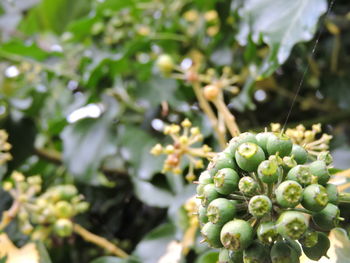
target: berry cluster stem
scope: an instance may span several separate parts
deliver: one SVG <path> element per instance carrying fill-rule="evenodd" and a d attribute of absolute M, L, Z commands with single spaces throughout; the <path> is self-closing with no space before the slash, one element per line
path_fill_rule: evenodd
<path fill-rule="evenodd" d="M 3 212 L 3 215 L 0 224 L 0 232 L 3 231 L 12 220 L 15 219 L 20 207 L 20 202 L 17 200 L 13 202 L 11 207 L 6 211 Z"/>
<path fill-rule="evenodd" d="M 221 97 L 218 97 L 217 99 L 213 101 L 218 110 L 223 116 L 225 122 L 232 137 L 238 136 L 240 133 L 239 129 L 234 116 L 228 109 L 223 100 Z"/>
<path fill-rule="evenodd" d="M 90 232 L 89 231 L 78 224 L 74 224 L 74 232 L 81 236 L 83 239 L 96 245 L 100 247 L 121 258 L 127 258 L 129 255 L 124 251 L 120 248 L 106 239 Z"/>
<path fill-rule="evenodd" d="M 194 91 L 200 106 L 204 112 L 208 117 L 211 123 L 211 124 L 217 135 L 219 143 L 222 148 L 226 147 L 226 143 L 225 134 L 219 129 L 218 125 L 218 121 L 214 113 L 209 104 L 209 103 L 204 97 L 202 92 L 200 83 L 196 80 L 193 84 L 193 89 Z"/>
<path fill-rule="evenodd" d="M 339 202 L 344 203 L 350 203 L 350 193 L 339 193 Z"/>

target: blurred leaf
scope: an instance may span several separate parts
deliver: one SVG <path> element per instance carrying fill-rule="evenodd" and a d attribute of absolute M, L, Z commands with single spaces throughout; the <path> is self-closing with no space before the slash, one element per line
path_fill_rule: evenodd
<path fill-rule="evenodd" d="M 134 253 L 137 256 L 142 259 L 142 263 L 153 263 L 157 262 L 160 257 L 164 254 L 168 245 L 173 239 L 175 229 L 172 224 L 164 224 L 149 232 L 145 237 L 137 246 Z"/>
<path fill-rule="evenodd" d="M 38 251 L 35 245 L 35 243 L 29 243 L 24 246 L 21 248 L 17 248 L 8 237 L 8 236 L 4 233 L 0 235 L 0 257 L 2 257 L 7 256 L 7 260 L 6 263 L 24 263 L 22 262 L 31 263 L 39 263 L 40 259 Z"/>
<path fill-rule="evenodd" d="M 13 55 L 17 55 L 32 58 L 38 60 L 43 60 L 49 57 L 50 53 L 47 52 L 38 47 L 35 43 L 27 44 L 22 41 L 14 40 L 11 41 L 1 45 L 0 48 L 0 57 L 3 55 L 9 55 L 9 56 Z"/>
<path fill-rule="evenodd" d="M 27 34 L 33 34 L 39 31 L 50 31 L 54 32 L 58 34 L 62 33 L 65 29 L 69 22 L 75 19 L 87 14 L 90 8 L 91 0 L 76 0 L 72 1 L 68 0 L 42 0 L 39 5 L 32 9 L 30 11 L 26 17 L 21 21 L 20 25 L 20 29 Z"/>
<path fill-rule="evenodd" d="M 40 263 L 50 263 L 52 262 L 49 256 L 48 252 L 46 248 L 42 242 L 36 242 L 36 247 L 40 257 Z"/>
<path fill-rule="evenodd" d="M 196 263 L 216 263 L 218 259 L 218 252 L 210 252 L 212 251 L 208 252 L 204 254 L 203 254 L 199 257 L 198 258 L 195 262 Z"/>
<path fill-rule="evenodd" d="M 246 0 L 239 12 L 241 19 L 240 30 L 238 35 L 238 39 L 242 45 L 246 45 L 249 34 L 252 34 L 252 40 L 257 44 L 261 38 L 272 49 L 276 44 L 278 48 L 276 59 L 280 65 L 288 58 L 292 48 L 296 43 L 310 40 L 315 32 L 318 19 L 327 9 L 327 4 L 326 0 L 297 0 L 293 1 L 285 0 L 281 0 L 277 2 L 273 0 Z"/>
<path fill-rule="evenodd" d="M 331 231 L 329 237 L 331 244 L 330 248 L 327 253 L 328 257 L 330 258 L 323 257 L 318 261 L 314 261 L 309 259 L 303 254 L 301 258 L 301 263 L 311 263 L 315 262 L 326 263 L 347 263 L 349 262 L 350 254 L 350 241 L 345 230 L 340 228 L 336 228 Z"/>
<path fill-rule="evenodd" d="M 131 163 L 135 169 L 135 175 L 140 179 L 146 180 L 150 180 L 154 174 L 161 171 L 162 167 L 163 158 L 154 156 L 149 153 L 151 149 L 157 142 L 157 140 L 144 130 L 136 126 L 130 125 L 126 125 L 124 126 L 120 126 L 119 129 L 118 140 L 122 148 L 123 153 L 125 159 Z"/>
<path fill-rule="evenodd" d="M 133 178 L 133 184 L 135 193 L 139 200 L 149 205 L 149 206 L 160 207 L 167 207 L 174 201 L 174 197 L 170 192 L 160 188 L 154 185 L 149 182 L 140 180 L 135 178 L 134 180 Z"/>
<path fill-rule="evenodd" d="M 175 107 L 180 101 L 175 94 L 178 88 L 178 84 L 176 80 L 172 79 L 164 78 L 158 77 L 160 76 L 155 76 L 145 85 L 138 87 L 137 95 L 140 99 L 145 100 L 149 103 L 154 107 L 159 105 L 162 101 L 166 101 Z"/>
<path fill-rule="evenodd" d="M 61 134 L 61 137 L 63 141 L 63 160 L 70 172 L 81 180 L 89 180 L 95 174 L 101 163 L 101 162 L 106 156 L 114 154 L 116 150 L 115 132 L 113 130 L 113 121 L 116 116 L 119 107 L 114 99 L 105 97 L 105 104 L 106 110 L 101 117 L 96 119 L 86 118 L 69 125 L 65 128 Z"/>
<path fill-rule="evenodd" d="M 226 46 L 227 47 L 220 47 L 214 51 L 210 57 L 211 62 L 217 66 L 230 66 L 232 63 L 233 59 L 233 55 L 232 51 L 230 47 Z"/>
<path fill-rule="evenodd" d="M 120 258 L 107 256 L 108 257 L 103 257 L 96 259 L 90 262 L 93 263 L 126 263 L 126 261 L 125 260 Z"/>
<path fill-rule="evenodd" d="M 333 166 L 339 169 L 345 169 L 349 168 L 350 158 L 350 149 L 348 146 L 344 145 L 343 147 L 338 147 L 340 148 L 335 149 L 331 152 L 333 159 Z"/>
<path fill-rule="evenodd" d="M 14 32 L 18 24 L 21 20 L 22 18 L 22 14 L 28 9 L 39 2 L 41 0 L 15 0 L 13 1 L 1 1 L 0 4 L 0 38 L 2 37 L 1 36 L 6 40 Z"/>

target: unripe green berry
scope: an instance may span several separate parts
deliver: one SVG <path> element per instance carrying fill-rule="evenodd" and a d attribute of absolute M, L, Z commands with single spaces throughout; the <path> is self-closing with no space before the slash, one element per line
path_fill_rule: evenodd
<path fill-rule="evenodd" d="M 329 198 L 329 202 L 337 205 L 339 202 L 339 194 L 336 186 L 332 184 L 326 184 L 326 190 Z"/>
<path fill-rule="evenodd" d="M 219 262 L 217 263 L 243 263 L 243 251 L 235 251 L 237 252 L 231 251 L 225 248 L 221 248 L 219 254 L 219 259 L 218 257 Z"/>
<path fill-rule="evenodd" d="M 304 165 L 298 165 L 294 167 L 288 172 L 286 179 L 289 180 L 297 181 L 299 183 L 303 186 L 305 186 L 311 184 L 313 180 L 313 177 L 310 170 L 308 166 Z"/>
<path fill-rule="evenodd" d="M 267 143 L 268 139 L 270 136 L 274 136 L 274 134 L 270 132 L 261 132 L 263 133 L 258 133 L 256 136 L 257 144 L 263 149 L 266 154 L 267 152 Z"/>
<path fill-rule="evenodd" d="M 289 172 L 290 170 L 296 166 L 297 166 L 297 162 L 295 161 L 293 155 L 292 157 L 288 156 L 284 156 L 282 160 L 282 166 L 285 172 Z"/>
<path fill-rule="evenodd" d="M 214 224 L 222 225 L 229 221 L 233 219 L 236 213 L 236 202 L 225 198 L 219 198 L 214 200 L 209 204 L 209 205 L 207 209 L 207 214 L 208 220 Z"/>
<path fill-rule="evenodd" d="M 202 196 L 203 195 L 204 187 L 206 185 L 202 184 L 198 184 L 196 188 L 196 192 L 198 196 Z"/>
<path fill-rule="evenodd" d="M 294 181 L 288 180 L 283 182 L 282 182 L 277 188 L 275 192 L 276 196 L 276 200 L 278 204 L 282 207 L 287 208 L 292 208 L 298 205 L 300 202 L 302 198 L 302 194 L 303 190 L 300 184 Z"/>
<path fill-rule="evenodd" d="M 198 208 L 198 219 L 200 223 L 200 224 L 204 224 L 208 222 L 207 212 L 207 208 L 201 205 Z"/>
<path fill-rule="evenodd" d="M 294 248 L 293 248 L 285 242 L 283 241 L 278 241 L 272 246 L 270 254 L 271 259 L 272 263 L 296 263 L 300 262 L 299 257 L 297 253 Z"/>
<path fill-rule="evenodd" d="M 159 56 L 156 62 L 156 66 L 157 66 L 160 72 L 166 75 L 170 74 L 173 70 L 175 65 L 174 64 L 173 60 L 171 56 L 167 54 L 163 54 Z"/>
<path fill-rule="evenodd" d="M 318 183 L 322 185 L 324 185 L 329 181 L 330 177 L 326 163 L 323 161 L 319 160 L 313 162 L 309 165 L 311 173 L 318 178 Z"/>
<path fill-rule="evenodd" d="M 256 135 L 252 133 L 248 132 L 245 132 L 236 137 L 232 138 L 228 144 L 228 146 L 225 150 L 225 152 L 229 152 L 232 156 L 235 156 L 235 153 L 237 149 L 242 143 L 249 142 L 257 144 Z"/>
<path fill-rule="evenodd" d="M 60 237 L 67 237 L 71 235 L 73 231 L 73 225 L 71 221 L 67 219 L 63 218 L 61 218 L 56 221 L 54 225 L 54 232 Z"/>
<path fill-rule="evenodd" d="M 294 249 L 299 257 L 302 255 L 302 250 L 300 244 L 296 241 L 289 238 L 285 238 L 285 241 L 290 247 Z"/>
<path fill-rule="evenodd" d="M 291 154 L 294 158 L 294 159 L 298 164 L 302 164 L 306 163 L 306 162 L 308 158 L 308 154 L 306 150 L 301 146 L 294 143 L 292 149 Z"/>
<path fill-rule="evenodd" d="M 328 231 L 337 226 L 339 222 L 340 212 L 339 208 L 336 205 L 329 203 L 328 204 L 324 209 L 319 212 L 315 213 L 312 217 L 313 220 L 315 224 L 323 230 Z"/>
<path fill-rule="evenodd" d="M 264 216 L 268 214 L 271 210 L 272 206 L 272 202 L 271 201 L 267 196 L 263 195 L 256 195 L 250 199 L 248 206 L 249 213 L 255 217 L 259 218 Z"/>
<path fill-rule="evenodd" d="M 76 213 L 83 213 L 87 211 L 89 209 L 90 205 L 88 202 L 82 201 L 84 202 L 80 202 L 76 204 L 75 203 L 74 209 Z"/>
<path fill-rule="evenodd" d="M 211 201 L 220 197 L 220 195 L 216 190 L 214 184 L 208 184 L 204 186 L 203 191 L 203 196 L 200 196 L 202 200 L 202 204 L 203 206 L 207 206 Z"/>
<path fill-rule="evenodd" d="M 237 164 L 241 169 L 245 171 L 250 172 L 256 171 L 257 168 L 260 163 L 265 160 L 265 155 L 262 149 L 256 144 L 250 142 L 246 142 L 246 143 L 241 144 L 238 148 L 235 154 Z"/>
<path fill-rule="evenodd" d="M 302 201 L 301 203 L 303 207 L 311 211 L 317 212 L 323 210 L 321 209 L 325 208 L 329 201 L 327 193 L 326 188 L 320 185 L 316 184 L 311 184 L 304 189 L 303 194 Z"/>
<path fill-rule="evenodd" d="M 243 262 L 246 263 L 269 263 L 270 261 L 269 248 L 257 241 L 253 241 L 253 243 L 247 248 L 243 251 Z"/>
<path fill-rule="evenodd" d="M 281 134 L 274 134 L 274 136 L 269 136 L 267 143 L 267 152 L 271 155 L 278 153 L 279 156 L 282 157 L 286 156 L 290 154 L 293 146 L 293 144 L 289 137 L 285 135 Z"/>
<path fill-rule="evenodd" d="M 217 248 L 221 248 L 222 246 L 220 239 L 220 235 L 221 227 L 222 226 L 214 224 L 210 222 L 208 222 L 202 227 L 201 232 L 206 241 L 209 245 L 210 247 Z"/>
<path fill-rule="evenodd" d="M 256 193 L 258 189 L 258 185 L 256 181 L 252 178 L 248 176 L 246 176 L 241 178 L 238 185 L 239 191 L 243 193 L 245 195 L 252 195 Z"/>
<path fill-rule="evenodd" d="M 213 179 L 209 172 L 210 171 L 205 170 L 207 171 L 203 171 L 200 175 L 198 179 L 198 181 L 200 185 L 204 185 L 213 183 Z"/>
<path fill-rule="evenodd" d="M 259 178 L 265 183 L 268 184 L 276 183 L 281 173 L 280 169 L 276 161 L 266 160 L 260 163 L 257 170 Z"/>
<path fill-rule="evenodd" d="M 55 216 L 59 218 L 71 218 L 74 214 L 74 210 L 71 204 L 66 201 L 58 201 L 55 205 L 54 210 Z"/>
<path fill-rule="evenodd" d="M 212 176 L 216 176 L 215 175 L 220 169 L 227 168 L 236 169 L 237 167 L 233 155 L 229 154 L 231 153 L 223 152 L 221 152 L 217 154 L 210 163 L 208 168 L 210 169 L 209 171 Z"/>
<path fill-rule="evenodd" d="M 225 195 L 232 193 L 238 189 L 239 176 L 236 171 L 230 168 L 222 168 L 224 169 L 220 169 L 214 177 L 214 184 L 218 193 L 222 194 L 226 194 Z"/>
<path fill-rule="evenodd" d="M 224 248 L 221 248 L 219 253 L 218 262 L 219 263 L 232 263 L 230 256 L 230 251 Z"/>
<path fill-rule="evenodd" d="M 299 241 L 302 245 L 304 247 L 310 248 L 311 247 L 315 246 L 318 242 L 318 233 L 316 231 L 309 229 L 308 229 L 304 235 Z"/>
<path fill-rule="evenodd" d="M 234 219 L 234 220 L 227 222 L 222 228 L 220 236 L 221 242 L 224 246 L 226 248 L 230 250 L 237 251 L 243 250 L 247 248 L 252 242 L 254 237 L 254 233 L 253 229 L 248 222 L 240 219 Z"/>
<path fill-rule="evenodd" d="M 307 219 L 302 213 L 294 211 L 286 211 L 281 214 L 278 219 L 276 224 L 278 233 L 284 237 L 286 237 L 295 240 L 301 238 L 306 231 L 308 227 L 308 223 Z"/>
<path fill-rule="evenodd" d="M 52 196 L 53 200 L 57 201 L 60 200 L 64 200 L 68 201 L 78 194 L 78 190 L 77 189 L 74 185 L 68 184 L 66 185 L 59 185 L 49 189 L 49 191 L 53 191 Z"/>
<path fill-rule="evenodd" d="M 257 236 L 260 241 L 264 243 L 269 245 L 274 243 L 274 241 L 276 241 L 278 237 L 278 233 L 276 227 L 276 225 L 272 222 L 264 222 L 260 224 L 257 230 Z"/>
<path fill-rule="evenodd" d="M 322 257 L 327 255 L 327 252 L 330 247 L 330 241 L 326 234 L 322 233 L 323 232 L 318 232 L 317 244 L 311 247 L 304 247 L 303 245 L 303 251 L 306 256 L 312 260 L 319 261 Z"/>
<path fill-rule="evenodd" d="M 319 153 L 319 156 L 318 154 L 317 159 L 325 162 L 327 164 L 325 165 L 330 165 L 333 161 L 333 157 L 331 155 L 328 151 L 323 152 Z"/>

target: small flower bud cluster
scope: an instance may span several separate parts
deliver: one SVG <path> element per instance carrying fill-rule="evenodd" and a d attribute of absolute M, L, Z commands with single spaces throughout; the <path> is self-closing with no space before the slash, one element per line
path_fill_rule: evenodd
<path fill-rule="evenodd" d="M 12 157 L 9 151 L 11 149 L 11 145 L 7 142 L 8 138 L 8 135 L 5 130 L 0 130 L 0 165 L 2 165 L 6 163 L 8 161 L 12 159 Z"/>
<path fill-rule="evenodd" d="M 188 181 L 192 181 L 196 178 L 193 172 L 194 169 L 200 169 L 204 168 L 204 164 L 202 158 L 209 158 L 213 154 L 210 147 L 205 144 L 200 147 L 195 147 L 194 144 L 202 142 L 203 136 L 199 128 L 197 127 L 193 127 L 191 122 L 187 119 L 181 122 L 181 126 L 176 124 L 172 124 L 164 128 L 164 134 L 170 136 L 174 142 L 163 147 L 161 144 L 157 144 L 151 149 L 150 153 L 154 155 L 159 155 L 163 154 L 168 155 L 166 159 L 163 166 L 163 172 L 167 172 L 169 171 L 178 174 L 182 174 L 182 162 L 185 156 L 189 162 L 189 170 L 186 178 Z"/>
<path fill-rule="evenodd" d="M 42 180 L 38 175 L 27 177 L 18 172 L 13 172 L 10 179 L 3 184 L 3 189 L 9 193 L 17 204 L 17 218 L 21 232 L 26 235 L 30 235 L 32 240 L 50 241 L 46 238 L 53 233 L 60 237 L 66 237 L 71 235 L 73 230 L 73 225 L 72 221 L 73 217 L 80 213 L 84 212 L 89 208 L 89 204 L 83 200 L 83 196 L 79 195 L 78 191 L 74 185 L 59 185 L 49 188 L 43 194 L 37 195 L 41 192 Z"/>
<path fill-rule="evenodd" d="M 201 233 L 210 247 L 221 249 L 219 258 L 219 262 L 258 262 L 266 263 L 273 262 L 298 262 L 302 250 L 310 259 L 318 260 L 327 253 L 329 242 L 326 233 L 337 226 L 341 219 L 338 203 L 342 201 L 342 194 L 338 194 L 337 187 L 329 182 L 330 176 L 328 168 L 330 163 L 323 159 L 314 161 L 303 147 L 292 142 L 291 138 L 285 134 L 269 132 L 255 133 L 244 133 L 232 139 L 225 150 L 215 156 L 208 166 L 207 170 L 202 172 L 197 183 L 197 197 L 201 202 L 198 208 L 198 218 L 201 225 Z"/>
<path fill-rule="evenodd" d="M 204 12 L 206 13 L 201 13 L 194 9 L 192 9 L 185 12 L 182 17 L 186 22 L 186 31 L 185 33 L 191 36 L 193 36 L 197 34 L 204 29 L 205 29 L 205 33 L 210 37 L 212 37 L 216 35 L 219 31 L 220 27 L 220 20 L 218 14 L 216 10 L 211 10 Z"/>
<path fill-rule="evenodd" d="M 239 87 L 235 85 L 241 80 L 240 76 L 233 73 L 230 67 L 224 67 L 220 76 L 216 72 L 214 68 L 210 68 L 204 73 L 199 73 L 197 64 L 193 63 L 188 69 L 184 69 L 176 65 L 175 64 L 172 57 L 168 54 L 161 54 L 156 61 L 156 67 L 163 75 L 178 79 L 187 81 L 188 83 L 192 83 L 196 82 L 204 85 L 203 92 L 205 98 L 210 101 L 217 99 L 222 92 L 224 90 L 236 96 L 239 92 Z"/>
<path fill-rule="evenodd" d="M 321 124 L 314 124 L 310 130 L 307 130 L 304 125 L 301 124 L 294 128 L 289 128 L 285 131 L 286 135 L 290 137 L 293 143 L 303 146 L 307 150 L 309 154 L 318 157 L 320 153 L 324 156 L 320 158 L 326 157 L 327 154 L 324 152 L 328 151 L 329 147 L 330 140 L 332 139 L 332 136 L 324 133 L 322 135 L 318 135 L 321 133 Z M 277 123 L 274 123 L 270 125 L 273 132 L 281 132 L 281 125 Z M 330 157 L 329 153 L 327 157 Z"/>

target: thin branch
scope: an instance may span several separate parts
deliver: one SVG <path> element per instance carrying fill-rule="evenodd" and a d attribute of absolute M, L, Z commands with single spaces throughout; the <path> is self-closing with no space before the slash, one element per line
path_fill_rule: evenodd
<path fill-rule="evenodd" d="M 16 216 L 18 212 L 20 207 L 20 202 L 19 204 L 18 200 L 15 200 L 12 204 L 12 205 L 9 209 L 9 210 L 3 212 L 3 215 L 0 224 L 0 232 L 4 230 L 7 226 Z"/>
<path fill-rule="evenodd" d="M 205 114 L 207 115 L 211 123 L 211 124 L 217 135 L 219 143 L 222 148 L 226 148 L 226 143 L 225 134 L 223 134 L 220 130 L 218 126 L 218 121 L 215 115 L 208 102 L 204 97 L 201 90 L 200 83 L 196 81 L 196 82 L 193 83 L 193 89 L 194 91 L 200 106 Z"/>
<path fill-rule="evenodd" d="M 223 101 L 222 98 L 217 98 L 217 99 L 213 101 L 218 110 L 223 116 L 227 127 L 232 137 L 238 136 L 240 133 L 236 120 L 233 114 L 229 111 L 227 107 Z"/>
<path fill-rule="evenodd" d="M 81 236 L 83 239 L 96 245 L 103 248 L 113 254 L 121 258 L 127 258 L 129 255 L 124 251 L 120 248 L 106 239 L 102 237 L 96 235 L 90 232 L 78 224 L 74 224 L 74 232 Z"/>

